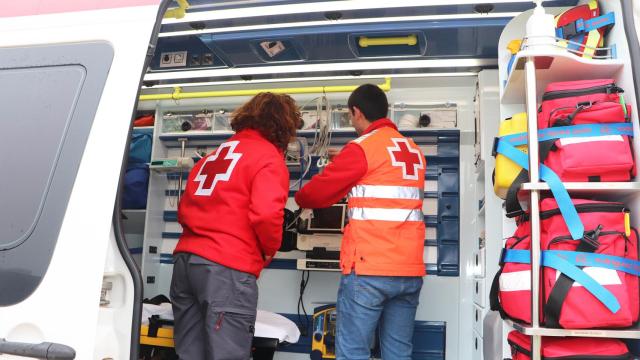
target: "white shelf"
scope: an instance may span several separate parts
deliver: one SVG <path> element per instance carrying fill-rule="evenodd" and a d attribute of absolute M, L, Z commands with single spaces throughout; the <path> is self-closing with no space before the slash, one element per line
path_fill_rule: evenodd
<path fill-rule="evenodd" d="M 567 190 L 573 193 L 580 192 L 600 193 L 621 194 L 633 193 L 640 191 L 640 182 L 565 182 L 564 185 Z M 521 188 L 524 190 L 549 190 L 549 184 L 542 182 L 536 184 L 528 183 L 524 183 Z"/>
<path fill-rule="evenodd" d="M 640 338 L 640 328 L 636 327 L 624 329 L 567 329 L 545 328 L 533 328 L 532 326 L 523 324 L 509 320 L 505 320 L 505 322 L 516 330 L 526 335 L 541 336 L 566 337 L 568 336 L 583 337 L 610 338 L 616 338 L 635 339 Z"/>
<path fill-rule="evenodd" d="M 190 138 L 205 137 L 205 138 L 217 135 L 230 135 L 235 133 L 231 130 L 213 131 L 209 131 L 195 130 L 193 131 L 179 132 L 165 133 L 161 133 L 160 136 L 164 138 L 176 138 L 174 139 L 183 138 Z"/>
<path fill-rule="evenodd" d="M 551 50 L 545 52 L 528 50 L 523 50 L 519 52 L 514 60 L 511 72 L 508 77 L 501 100 L 502 104 L 524 104 L 526 93 L 524 63 L 528 57 L 536 57 L 536 75 L 537 95 L 539 100 L 547 85 L 552 82 L 588 79 L 611 78 L 624 66 L 623 61 L 618 59 L 602 60 L 595 60 L 579 57 L 559 48 L 557 51 Z"/>

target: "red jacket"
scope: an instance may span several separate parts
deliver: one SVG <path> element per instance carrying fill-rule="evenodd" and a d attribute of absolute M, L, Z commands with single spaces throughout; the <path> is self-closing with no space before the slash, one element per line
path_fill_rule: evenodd
<path fill-rule="evenodd" d="M 339 154 L 334 157 L 331 162 L 320 174 L 316 175 L 303 187 L 295 195 L 295 201 L 302 208 L 312 209 L 319 208 L 326 208 L 336 203 L 347 195 L 350 190 L 364 177 L 368 169 L 367 161 L 364 152 L 361 147 L 354 143 L 348 143 Z M 384 127 L 390 127 L 397 129 L 394 123 L 388 119 L 384 118 L 375 121 L 364 131 L 362 135 L 368 134 L 377 129 Z"/>
<path fill-rule="evenodd" d="M 222 265 L 258 276 L 265 265 L 265 257 L 274 255 L 281 245 L 284 207 L 288 197 L 289 175 L 281 151 L 263 137 L 258 131 L 247 129 L 237 133 L 215 151 L 199 161 L 191 171 L 178 211 L 178 220 L 183 227 L 183 231 L 174 253 L 185 252 L 192 253 Z"/>

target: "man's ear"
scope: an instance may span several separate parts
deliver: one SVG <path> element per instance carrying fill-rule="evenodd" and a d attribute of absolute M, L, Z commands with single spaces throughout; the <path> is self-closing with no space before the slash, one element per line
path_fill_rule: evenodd
<path fill-rule="evenodd" d="M 352 116 L 359 119 L 363 115 L 360 109 L 359 108 L 354 106 L 352 109 Z"/>

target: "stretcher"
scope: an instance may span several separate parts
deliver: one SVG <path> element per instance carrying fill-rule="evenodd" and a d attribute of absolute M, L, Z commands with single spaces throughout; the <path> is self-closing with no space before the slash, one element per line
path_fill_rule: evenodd
<path fill-rule="evenodd" d="M 254 336 L 252 346 L 252 358 L 255 360 L 271 360 L 278 346 L 295 343 L 299 340 L 300 332 L 296 324 L 292 321 L 279 314 L 258 309 L 257 313 Z M 147 346 L 167 348 L 174 348 L 173 329 L 173 315 L 170 304 L 164 303 L 159 305 L 147 304 L 143 304 L 143 308 L 142 323 L 140 337 L 140 344 Z"/>

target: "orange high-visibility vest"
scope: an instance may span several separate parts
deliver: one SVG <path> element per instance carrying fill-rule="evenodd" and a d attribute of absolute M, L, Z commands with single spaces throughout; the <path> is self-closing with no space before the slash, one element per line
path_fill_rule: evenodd
<path fill-rule="evenodd" d="M 356 274 L 384 276 L 425 276 L 425 267 L 423 258 L 425 235 L 425 227 L 422 210 L 424 194 L 424 180 L 426 161 L 418 146 L 410 139 L 403 136 L 392 127 L 382 127 L 353 141 L 363 149 L 368 167 L 367 173 L 351 190 L 348 197 L 349 223 L 345 229 L 341 247 L 341 269 L 344 274 L 348 274 L 354 269 Z"/>

